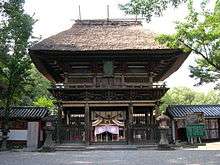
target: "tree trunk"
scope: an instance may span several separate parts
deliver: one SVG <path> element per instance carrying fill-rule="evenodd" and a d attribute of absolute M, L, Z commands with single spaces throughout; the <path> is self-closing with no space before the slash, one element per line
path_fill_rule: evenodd
<path fill-rule="evenodd" d="M 1 150 L 6 151 L 4 150 L 8 150 L 7 146 L 7 142 L 9 130 L 9 122 L 11 102 L 13 93 L 14 89 L 13 91 L 9 86 L 6 98 L 6 103 L 4 109 L 3 119 L 2 128 L 2 136 L 3 134 L 2 142 L 2 146 Z"/>

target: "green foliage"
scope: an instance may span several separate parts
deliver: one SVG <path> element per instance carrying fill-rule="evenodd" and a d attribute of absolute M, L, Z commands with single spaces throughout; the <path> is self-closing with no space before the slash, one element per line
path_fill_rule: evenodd
<path fill-rule="evenodd" d="M 220 104 L 220 95 L 219 91 L 210 91 L 206 94 L 202 93 L 203 92 L 198 92 L 189 88 L 185 87 L 177 87 L 179 88 L 174 88 L 169 90 L 161 100 L 162 104 L 160 107 L 161 112 L 162 111 L 166 111 L 165 110 L 168 105 L 175 105 L 180 104 L 185 105 L 189 105 L 208 104 Z"/>
<path fill-rule="evenodd" d="M 121 10 L 125 11 L 126 14 L 139 15 L 140 15 L 146 18 L 147 21 L 150 21 L 153 15 L 154 16 L 161 16 L 164 10 L 171 6 L 176 7 L 181 3 L 188 1 L 186 0 L 130 0 L 129 2 L 123 5 L 119 5 L 121 9 Z"/>
<path fill-rule="evenodd" d="M 44 96 L 41 97 L 38 98 L 37 97 L 33 103 L 33 105 L 41 107 L 46 107 L 52 111 L 53 113 L 55 108 L 54 104 L 54 100 L 48 98 Z"/>
<path fill-rule="evenodd" d="M 24 0 L 0 0 L 0 11 L 1 15 L 0 30 L 0 83 L 6 85 L 7 89 L 5 92 L 0 94 L 1 99 L 0 102 L 0 106 L 9 107 L 15 105 L 28 106 L 33 105 L 33 101 L 43 96 L 49 99 L 53 98 L 47 89 L 50 87 L 50 83 L 40 74 L 32 63 L 30 58 L 27 52 L 27 48 L 32 44 L 35 38 L 31 35 L 32 33 L 32 27 L 35 22 L 29 15 L 25 14 L 23 8 Z"/>
<path fill-rule="evenodd" d="M 25 92 L 23 96 L 18 98 L 18 101 L 17 101 L 19 105 L 23 106 L 28 105 L 26 106 L 33 105 L 33 101 L 40 97 L 44 96 L 45 97 L 48 99 L 52 99 L 51 93 L 48 90 L 49 87 L 50 89 L 50 82 L 42 76 L 42 74 L 38 72 L 34 65 L 32 65 L 32 69 L 29 71 L 31 72 L 30 76 L 32 81 L 28 84 L 26 84 L 24 88 L 25 88 Z"/>
<path fill-rule="evenodd" d="M 201 4 L 200 10 L 198 12 L 193 6 L 193 1 L 189 0 L 188 5 L 189 15 L 186 17 L 184 22 L 177 22 L 176 33 L 172 35 L 160 35 L 157 39 L 160 43 L 165 45 L 171 48 L 181 48 L 187 51 L 191 51 L 196 54 L 200 57 L 196 60 L 196 66 L 190 66 L 191 73 L 191 77 L 198 79 L 198 85 L 205 83 L 214 82 L 218 81 L 220 77 L 220 0 L 216 1 L 214 10 L 212 10 L 207 7 L 209 3 L 204 0 Z"/>
<path fill-rule="evenodd" d="M 24 13 L 23 4 L 24 6 L 24 0 L 0 0 L 0 12 L 1 16 L 0 29 L 0 78 L 3 83 L 7 85 L 7 89 L 4 93 L 4 96 L 2 100 L 5 109 L 9 110 L 12 105 L 16 103 L 16 97 L 21 96 L 24 91 L 24 85 L 30 82 L 31 61 L 27 53 L 27 49 L 30 44 L 29 40 L 32 35 L 32 27 L 35 22 L 30 16 Z"/>
<path fill-rule="evenodd" d="M 7 87 L 5 91 L 3 92 L 1 102 L 3 106 L 5 111 L 2 124 L 2 131 L 6 137 L 8 133 L 9 123 L 9 116 L 11 107 L 16 103 L 18 97 L 22 95 L 25 90 L 24 88 L 26 84 L 27 84 L 31 81 L 30 76 L 31 65 L 31 61 L 27 53 L 27 49 L 30 44 L 29 40 L 32 35 L 32 27 L 35 22 L 30 16 L 24 13 L 23 4 L 24 6 L 24 0 L 0 0 L 0 19 L 1 17 L 0 26 L 0 81 L 4 83 Z M 2 143 L 2 148 L 6 150 L 7 144 L 7 139 L 4 139 Z"/>

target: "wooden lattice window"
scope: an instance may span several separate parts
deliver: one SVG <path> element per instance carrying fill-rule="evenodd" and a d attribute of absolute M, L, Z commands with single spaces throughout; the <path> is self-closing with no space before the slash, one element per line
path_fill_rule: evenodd
<path fill-rule="evenodd" d="M 127 72 L 130 73 L 146 73 L 146 70 L 144 65 L 128 65 L 128 67 Z"/>
<path fill-rule="evenodd" d="M 79 74 L 87 73 L 91 73 L 91 67 L 88 65 L 76 65 L 72 66 L 72 72 L 75 73 L 81 73 Z"/>
<path fill-rule="evenodd" d="M 113 62 L 111 61 L 105 61 L 103 65 L 103 68 L 104 76 L 109 77 L 113 76 L 114 69 Z"/>

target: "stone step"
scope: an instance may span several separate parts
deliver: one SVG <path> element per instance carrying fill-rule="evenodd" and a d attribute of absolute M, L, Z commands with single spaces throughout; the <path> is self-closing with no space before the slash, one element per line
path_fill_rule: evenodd
<path fill-rule="evenodd" d="M 157 150 L 158 148 L 159 147 L 155 144 L 139 145 L 129 145 L 123 144 L 119 145 L 115 144 L 112 145 L 108 144 L 92 144 L 89 146 L 84 145 L 86 144 L 69 143 L 63 143 L 65 144 L 60 144 L 55 146 L 55 150 L 58 151 L 84 151 L 101 150 L 105 151 L 118 150 Z"/>
<path fill-rule="evenodd" d="M 154 144 L 151 144 L 147 145 L 139 145 L 137 146 L 138 150 L 157 150 L 158 149 L 158 145 Z"/>
<path fill-rule="evenodd" d="M 118 150 L 137 150 L 137 147 L 134 145 L 92 145 L 85 148 L 88 150 L 101 150 L 105 151 Z"/>
<path fill-rule="evenodd" d="M 92 142 L 91 145 L 127 145 L 127 142 L 125 141 L 116 141 L 112 142 Z"/>
<path fill-rule="evenodd" d="M 76 148 L 55 148 L 55 151 L 86 151 L 86 148 L 82 149 Z"/>
<path fill-rule="evenodd" d="M 82 145 L 76 144 L 59 144 L 61 145 L 56 145 L 55 148 L 56 151 L 85 151 L 86 150 L 86 146 L 81 144 Z"/>

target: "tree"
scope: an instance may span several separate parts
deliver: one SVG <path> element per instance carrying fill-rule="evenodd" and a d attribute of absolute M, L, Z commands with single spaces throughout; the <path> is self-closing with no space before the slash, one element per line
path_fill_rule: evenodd
<path fill-rule="evenodd" d="M 191 76 L 199 81 L 196 85 L 200 85 L 204 83 L 216 82 L 217 86 L 215 87 L 220 88 L 219 80 L 220 76 L 220 36 L 220 0 L 216 0 L 214 9 L 211 9 L 208 7 L 211 1 L 205 0 L 196 1 L 190 0 L 131 0 L 126 5 L 120 5 L 122 10 L 129 14 L 137 15 L 141 15 L 145 17 L 147 21 L 150 21 L 153 15 L 161 16 L 164 10 L 166 10 L 170 5 L 176 7 L 180 4 L 187 2 L 189 11 L 189 15 L 186 17 L 184 22 L 177 22 L 176 33 L 172 35 L 160 35 L 157 39 L 160 43 L 165 45 L 171 48 L 182 48 L 186 51 L 191 51 L 200 57 L 196 61 L 197 66 L 190 66 Z M 198 10 L 192 5 L 200 3 L 200 9 Z"/>
<path fill-rule="evenodd" d="M 210 91 L 206 94 L 205 94 L 201 92 L 196 92 L 196 91 L 186 87 L 178 87 L 171 89 L 170 89 L 161 100 L 162 104 L 160 107 L 161 112 L 162 111 L 165 111 L 167 106 L 170 105 L 179 105 L 177 104 L 185 105 L 189 105 L 208 104 L 219 104 L 220 102 L 220 93 L 217 91 Z"/>
<path fill-rule="evenodd" d="M 36 98 L 33 102 L 33 104 L 36 106 L 42 107 L 46 107 L 50 110 L 52 114 L 56 114 L 57 113 L 55 108 L 54 101 L 56 100 L 53 100 L 44 96 L 43 96 Z"/>
<path fill-rule="evenodd" d="M 28 84 L 26 84 L 24 88 L 25 88 L 25 92 L 23 96 L 18 98 L 17 104 L 20 105 L 24 106 L 25 105 L 29 106 L 35 104 L 32 102 L 36 101 L 37 98 L 44 97 L 48 99 L 53 100 L 53 98 L 51 94 L 48 90 L 49 87 L 50 89 L 50 82 L 44 77 L 42 75 L 35 67 L 32 63 L 32 67 L 30 71 L 31 72 L 30 75 L 32 81 Z"/>
<path fill-rule="evenodd" d="M 24 13 L 23 5 L 25 1 L 23 0 L 0 0 L 0 11 L 1 17 L 0 15 L 1 20 L 0 25 L 0 75 L 1 79 L 7 86 L 2 102 L 3 102 L 4 114 L 2 126 L 3 135 L 4 139 L 2 144 L 2 148 L 6 149 L 7 140 L 7 136 L 9 129 L 9 116 L 11 107 L 15 104 L 16 99 L 14 98 L 21 96 L 24 91 L 24 86 L 29 83 L 30 79 L 31 61 L 27 53 L 27 49 L 30 43 L 29 40 L 32 35 L 32 27 L 35 21 L 32 18 L 32 17 Z"/>
<path fill-rule="evenodd" d="M 196 66 L 190 66 L 191 77 L 196 78 L 198 81 L 197 85 L 202 85 L 200 84 L 214 82 L 219 83 L 220 73 L 220 1 L 218 0 L 215 3 L 215 9 L 207 9 L 208 3 L 206 2 L 202 2 L 200 11 L 197 11 L 193 6 L 193 1 L 189 1 L 188 7 L 189 11 L 189 15 L 186 17 L 184 22 L 178 22 L 176 28 L 176 33 L 172 35 L 160 35 L 157 39 L 159 42 L 171 48 L 181 48 L 187 51 L 191 51 L 199 57 L 196 61 Z"/>
<path fill-rule="evenodd" d="M 152 16 L 160 16 L 162 15 L 164 10 L 165 10 L 170 6 L 176 7 L 180 4 L 185 2 L 188 0 L 130 0 L 129 2 L 123 5 L 119 5 L 122 11 L 123 10 L 124 10 L 126 14 L 139 15 L 145 17 L 148 22 L 151 21 Z"/>

